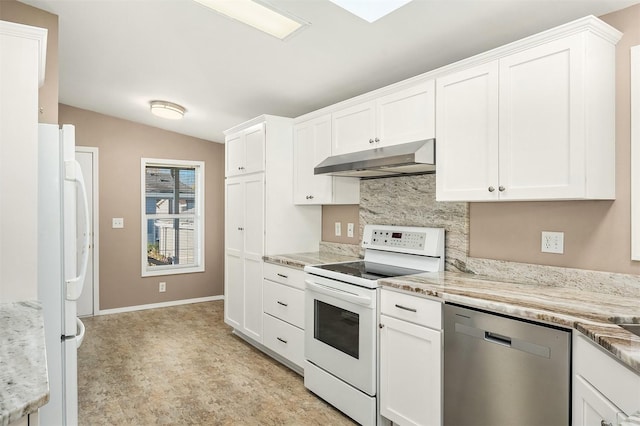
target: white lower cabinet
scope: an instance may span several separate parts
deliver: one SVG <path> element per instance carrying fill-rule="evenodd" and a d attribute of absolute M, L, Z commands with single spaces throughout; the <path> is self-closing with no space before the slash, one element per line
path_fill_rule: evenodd
<path fill-rule="evenodd" d="M 263 345 L 280 356 L 299 370 L 303 371 L 304 359 L 304 271 L 274 264 L 264 263 L 264 276 L 262 293 L 263 301 Z"/>
<path fill-rule="evenodd" d="M 398 425 L 442 425 L 442 350 L 441 303 L 382 289 L 381 295 L 379 377 L 380 385 L 379 399 L 380 415 Z"/>
<path fill-rule="evenodd" d="M 264 325 L 264 335 L 263 342 L 265 346 L 283 357 L 297 366 L 303 369 L 304 361 L 304 330 L 287 323 L 277 318 L 265 313 L 263 321 Z"/>
<path fill-rule="evenodd" d="M 617 425 L 626 419 L 628 415 L 636 413 L 640 410 L 640 375 L 629 369 L 597 346 L 582 334 L 576 331 L 573 336 L 573 382 L 572 405 L 572 426 L 602 426 Z"/>

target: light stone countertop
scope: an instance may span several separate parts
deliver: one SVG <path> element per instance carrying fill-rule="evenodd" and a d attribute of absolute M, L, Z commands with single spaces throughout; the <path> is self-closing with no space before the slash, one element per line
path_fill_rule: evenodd
<path fill-rule="evenodd" d="M 278 264 L 298 269 L 303 269 L 305 266 L 338 262 L 353 261 L 361 260 L 360 258 L 348 255 L 325 252 L 307 252 L 305 253 L 300 253 L 276 255 L 269 255 L 263 256 L 263 260 L 269 263 Z"/>
<path fill-rule="evenodd" d="M 623 363 L 640 374 L 640 338 L 615 324 L 618 323 L 640 323 L 640 299 L 592 292 L 570 288 L 539 284 L 502 282 L 486 277 L 454 272 L 438 272 L 378 280 L 382 287 L 391 288 L 421 296 L 440 299 L 444 301 L 562 326 L 580 331 Z"/>
<path fill-rule="evenodd" d="M 44 329 L 42 308 L 39 302 L 27 301 L 29 302 L 0 303 L 0 425 L 4 426 L 34 412 L 49 401 L 49 386 L 47 370 Z"/>
<path fill-rule="evenodd" d="M 640 338 L 617 325 L 619 323 L 640 323 L 640 299 L 587 291 L 570 287 L 561 287 L 553 285 L 507 282 L 477 275 L 455 272 L 438 272 L 378 280 L 382 287 L 392 288 L 420 296 L 439 299 L 446 302 L 457 303 L 467 306 L 576 329 L 581 332 L 640 375 Z M 264 261 L 301 269 L 307 265 L 346 261 L 359 260 L 356 257 L 322 252 L 302 253 L 264 256 Z"/>

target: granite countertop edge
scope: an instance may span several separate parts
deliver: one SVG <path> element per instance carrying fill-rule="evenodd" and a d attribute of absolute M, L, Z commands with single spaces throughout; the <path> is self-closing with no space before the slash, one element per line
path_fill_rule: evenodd
<path fill-rule="evenodd" d="M 0 380 L 3 384 L 0 388 L 0 425 L 5 426 L 35 412 L 49 401 L 50 394 L 49 387 L 44 332 L 44 327 L 41 303 L 34 301 L 23 301 L 8 303 L 0 303 L 0 369 Z"/>
<path fill-rule="evenodd" d="M 380 286 L 415 295 L 467 306 L 578 330 L 625 365 L 640 375 L 640 338 L 616 324 L 621 322 L 640 323 L 640 299 L 617 296 L 543 284 L 507 282 L 473 274 L 454 272 L 438 272 L 379 280 Z M 301 269 L 308 265 L 353 260 L 358 258 L 348 256 L 315 252 L 263 256 L 265 262 Z"/>
<path fill-rule="evenodd" d="M 505 282 L 475 275 L 455 272 L 438 272 L 379 280 L 381 287 L 388 288 L 415 295 L 513 316 L 560 326 L 579 331 L 626 366 L 640 374 L 640 338 L 616 324 L 621 322 L 632 323 L 640 323 L 640 299 L 624 297 L 541 284 Z"/>

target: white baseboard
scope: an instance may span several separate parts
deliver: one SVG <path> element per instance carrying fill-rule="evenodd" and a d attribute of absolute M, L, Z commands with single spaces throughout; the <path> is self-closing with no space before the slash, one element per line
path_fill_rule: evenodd
<path fill-rule="evenodd" d="M 157 303 L 133 306 L 130 306 L 119 308 L 100 310 L 97 315 L 106 315 L 113 314 L 136 311 L 159 308 L 182 305 L 187 304 L 197 303 L 220 300 L 224 299 L 223 294 L 218 296 L 211 296 L 198 298 L 188 299 Z"/>

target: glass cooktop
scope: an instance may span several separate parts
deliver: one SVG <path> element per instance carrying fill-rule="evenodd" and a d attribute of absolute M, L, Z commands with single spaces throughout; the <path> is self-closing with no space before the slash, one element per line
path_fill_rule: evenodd
<path fill-rule="evenodd" d="M 321 265 L 315 265 L 315 268 L 341 273 L 359 278 L 371 280 L 377 280 L 383 278 L 385 278 L 423 273 L 425 271 L 400 267 L 385 264 L 363 261 L 355 261 L 357 262 L 339 263 L 333 263 Z"/>

